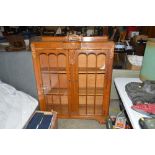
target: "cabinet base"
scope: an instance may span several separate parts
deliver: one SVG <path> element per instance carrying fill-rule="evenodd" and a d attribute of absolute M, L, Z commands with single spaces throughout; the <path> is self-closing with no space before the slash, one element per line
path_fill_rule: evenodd
<path fill-rule="evenodd" d="M 96 116 L 88 115 L 62 115 L 58 114 L 58 118 L 72 119 L 81 119 L 94 120 L 98 121 L 99 124 L 105 124 L 106 122 L 106 118 L 108 117 L 104 116 L 100 116 L 94 115 Z"/>

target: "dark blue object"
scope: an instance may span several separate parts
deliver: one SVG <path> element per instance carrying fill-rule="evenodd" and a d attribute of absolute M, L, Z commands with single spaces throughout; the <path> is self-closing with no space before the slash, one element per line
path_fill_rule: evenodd
<path fill-rule="evenodd" d="M 39 112 L 36 112 L 29 122 L 29 123 L 26 128 L 27 129 L 48 129 L 51 125 L 51 120 L 53 116 L 54 115 L 47 115 L 43 113 Z"/>
<path fill-rule="evenodd" d="M 36 129 L 40 123 L 44 116 L 44 114 L 42 113 L 37 113 L 39 112 L 35 113 L 31 120 L 30 121 L 26 128 L 29 129 Z"/>
<path fill-rule="evenodd" d="M 44 115 L 42 120 L 38 128 L 39 129 L 48 129 L 51 125 L 51 120 L 53 116 L 54 115 Z"/>

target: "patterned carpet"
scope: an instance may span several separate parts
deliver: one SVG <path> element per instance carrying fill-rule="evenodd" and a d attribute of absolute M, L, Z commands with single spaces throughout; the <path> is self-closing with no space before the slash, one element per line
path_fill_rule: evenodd
<path fill-rule="evenodd" d="M 105 124 L 100 124 L 96 121 L 95 120 L 91 120 L 75 119 L 58 119 L 58 129 L 106 129 L 106 128 Z M 113 116 L 115 116 L 120 112 L 119 103 L 121 101 L 117 100 L 111 100 L 109 114 Z"/>

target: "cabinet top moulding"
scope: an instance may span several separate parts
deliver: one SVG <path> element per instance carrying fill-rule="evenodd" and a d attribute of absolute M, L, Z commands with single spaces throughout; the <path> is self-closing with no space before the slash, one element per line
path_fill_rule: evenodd
<path fill-rule="evenodd" d="M 51 42 L 47 41 L 49 42 L 34 42 L 31 44 L 32 52 L 34 47 L 36 47 L 34 48 L 40 50 L 45 49 L 43 50 L 48 49 L 55 49 L 53 50 L 60 49 L 75 49 L 88 50 L 86 49 L 90 50 L 88 49 L 92 50 L 91 49 L 93 50 L 98 49 L 102 50 L 102 49 L 106 50 L 107 48 L 109 51 L 109 48 L 114 48 L 114 43 L 113 41 L 97 42 Z"/>
<path fill-rule="evenodd" d="M 107 36 L 89 37 L 85 37 L 74 35 L 68 35 L 70 36 L 60 37 L 41 36 L 39 41 L 32 41 L 31 46 L 33 52 L 34 47 L 39 50 L 46 49 L 65 49 L 79 49 L 83 50 L 88 49 L 107 49 L 112 48 L 114 47 L 114 43 L 112 41 L 108 41 L 108 37 Z"/>
<path fill-rule="evenodd" d="M 108 36 L 104 36 L 90 37 L 86 37 L 75 35 L 70 35 L 68 36 L 61 36 L 57 37 L 43 36 L 41 37 L 41 41 L 45 41 L 44 42 L 48 41 L 57 42 L 57 41 L 60 42 L 77 41 L 84 42 L 99 42 L 108 41 Z"/>

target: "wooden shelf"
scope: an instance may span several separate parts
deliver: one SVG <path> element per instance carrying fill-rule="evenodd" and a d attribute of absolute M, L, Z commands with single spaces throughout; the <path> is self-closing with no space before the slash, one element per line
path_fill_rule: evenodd
<path fill-rule="evenodd" d="M 94 105 L 87 105 L 87 108 L 86 105 L 82 104 L 79 104 L 79 112 L 75 112 L 75 114 L 83 115 L 92 115 L 96 114 L 98 115 L 102 115 L 102 105 L 96 105 L 94 110 Z M 53 109 L 59 113 L 57 114 L 68 114 L 68 104 L 64 105 L 66 104 L 60 104 L 62 105 L 58 104 L 54 104 L 50 105 L 47 104 L 47 110 L 50 111 Z M 74 113 L 72 113 L 73 114 L 74 116 Z"/>
<path fill-rule="evenodd" d="M 49 67 L 51 68 L 46 67 L 42 67 L 41 70 L 42 73 L 47 74 L 64 74 L 68 73 L 66 72 L 66 68 L 64 67 Z M 79 67 L 78 69 L 78 73 L 81 74 L 87 74 L 85 73 L 90 74 L 96 74 L 94 73 L 101 74 L 105 74 L 105 69 L 103 69 L 92 67 L 86 67 L 88 68 L 83 67 Z"/>
<path fill-rule="evenodd" d="M 50 68 L 46 67 L 42 67 L 41 70 L 42 73 L 47 74 L 66 74 L 66 68 L 64 67 L 48 67 Z"/>
<path fill-rule="evenodd" d="M 95 105 L 95 109 L 94 110 L 94 105 L 91 105 L 87 104 L 87 106 L 83 104 L 80 104 L 79 107 L 79 113 L 82 115 L 91 115 L 96 114 L 101 115 L 102 113 L 102 105 Z"/>
<path fill-rule="evenodd" d="M 86 67 L 88 68 L 83 67 L 79 67 L 78 70 L 80 74 L 84 74 L 88 73 L 89 74 L 93 74 L 98 73 L 96 74 L 101 73 L 105 73 L 105 69 L 103 69 L 92 67 Z"/>
<path fill-rule="evenodd" d="M 95 92 L 95 88 L 88 88 L 87 90 L 87 94 L 86 92 L 86 88 L 79 88 L 79 96 L 87 96 L 85 95 L 94 96 L 96 95 L 97 96 L 102 96 L 103 94 L 103 88 L 96 88 L 96 94 Z M 57 88 L 54 88 L 52 89 L 46 93 L 44 94 L 47 95 L 68 95 L 68 89 L 66 88 L 59 88 L 61 89 Z"/>
<path fill-rule="evenodd" d="M 55 104 L 49 105 L 47 104 L 46 106 L 48 111 L 50 111 L 54 109 L 56 111 L 57 111 L 58 114 L 68 114 L 68 104 Z"/>
<path fill-rule="evenodd" d="M 103 88 L 96 88 L 96 94 L 95 92 L 95 88 L 88 88 L 87 90 L 87 94 L 86 92 L 86 88 L 79 88 L 79 96 L 87 96 L 85 95 L 93 96 L 97 95 L 95 96 L 102 96 L 103 94 Z"/>
<path fill-rule="evenodd" d="M 54 88 L 52 89 L 46 93 L 44 94 L 47 95 L 68 95 L 68 89 L 66 88 Z"/>

